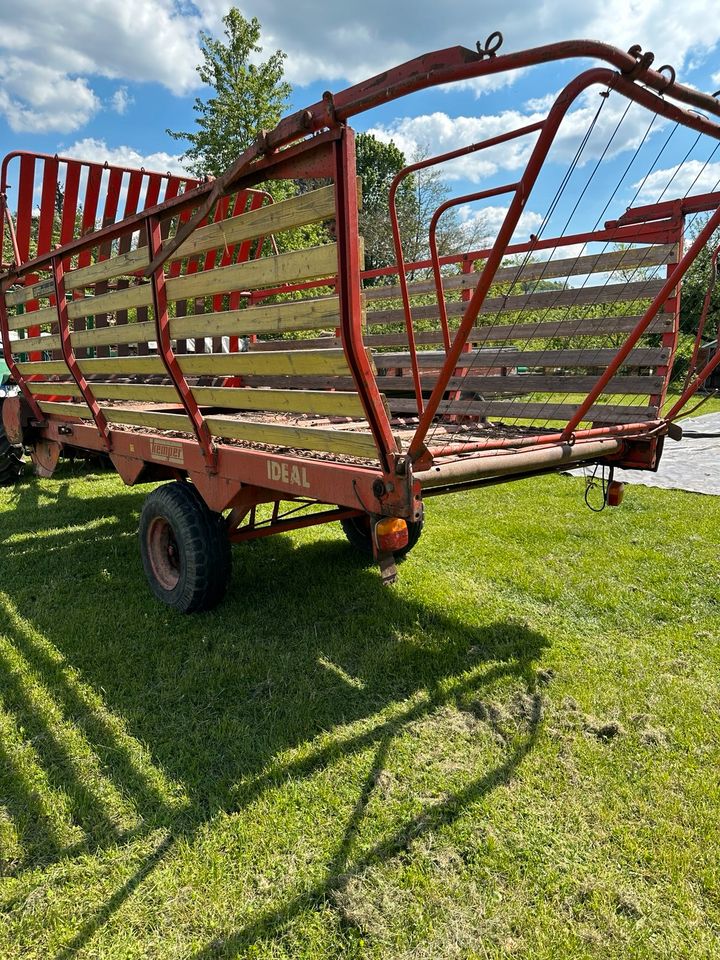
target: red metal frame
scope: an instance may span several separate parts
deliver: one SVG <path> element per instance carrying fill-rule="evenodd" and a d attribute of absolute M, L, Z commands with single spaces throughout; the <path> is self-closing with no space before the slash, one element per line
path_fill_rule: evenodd
<path fill-rule="evenodd" d="M 95 426 L 78 422 L 72 415 L 52 415 L 31 435 L 47 441 L 93 450 L 111 446 L 113 462 L 128 484 L 151 478 L 189 476 L 213 510 L 238 509 L 272 499 L 305 497 L 341 508 L 287 521 L 275 517 L 268 528 L 236 529 L 231 538 L 242 539 L 366 512 L 417 519 L 421 510 L 419 484 L 408 464 L 423 468 L 431 463 L 424 439 L 467 347 L 468 339 L 503 258 L 510 253 L 540 250 L 589 239 L 663 243 L 674 237 L 683 214 L 696 205 L 714 211 L 706 228 L 669 274 L 661 292 L 562 432 L 509 440 L 498 439 L 433 449 L 435 459 L 470 452 L 481 453 L 486 476 L 498 451 L 516 446 L 546 467 L 549 456 L 566 457 L 569 441 L 580 440 L 573 459 L 590 450 L 594 459 L 615 455 L 636 442 L 654 439 L 668 429 L 665 419 L 575 431 L 583 418 L 675 288 L 699 250 L 720 223 L 720 196 L 633 211 L 593 233 L 510 245 L 524 207 L 568 109 L 583 91 L 596 84 L 608 87 L 655 112 L 715 138 L 720 138 L 720 125 L 676 106 L 672 99 L 720 116 L 719 103 L 650 69 L 651 59 L 584 40 L 503 56 L 487 56 L 457 47 L 413 60 L 287 118 L 244 153 L 222 177 L 182 193 L 175 183 L 163 203 L 157 204 L 163 176 L 119 168 L 130 177 L 123 221 L 114 223 L 122 177 L 111 171 L 100 229 L 93 230 L 100 202 L 102 166 L 90 163 L 82 213 L 86 236 L 73 238 L 74 221 L 63 213 L 60 250 L 41 250 L 30 260 L 29 230 L 35 157 L 23 153 L 6 158 L 0 176 L 0 203 L 19 262 L 0 278 L 0 324 L 8 366 L 18 375 L 11 353 L 4 295 L 13 282 L 52 271 L 64 361 L 95 418 Z M 216 205 L 217 217 L 229 212 L 228 195 L 274 177 L 331 177 L 335 182 L 341 341 L 360 401 L 378 450 L 379 467 L 279 454 L 225 443 L 215 447 L 205 421 L 183 375 L 172 345 L 163 265 Z M 431 259 L 423 264 L 433 268 L 446 353 L 442 369 L 426 404 L 423 400 L 406 275 L 396 212 L 390 209 L 398 263 L 365 275 L 399 275 L 420 421 L 406 457 L 400 455 L 363 339 L 354 134 L 343 122 L 369 108 L 426 87 L 560 59 L 596 56 L 622 72 L 597 67 L 581 74 L 565 87 L 543 121 L 408 167 L 402 174 L 530 134 L 539 134 L 519 182 L 443 203 L 431 224 Z M 79 265 L 90 261 L 93 247 L 109 253 L 114 240 L 126 245 L 137 230 L 146 231 L 157 340 L 164 367 L 193 426 L 197 439 L 176 439 L 109 428 L 77 363 L 72 344 L 63 272 L 75 256 Z M 434 234 L 440 216 L 451 205 L 507 192 L 514 195 L 493 248 L 440 258 Z M 441 265 L 458 262 L 467 273 L 480 258 L 486 261 L 474 290 L 462 293 L 467 305 L 452 341 L 445 311 Z M 17 234 L 12 228 L 6 198 L 8 160 L 20 157 L 21 177 Z M 43 173 L 42 204 L 48 210 L 60 160 L 48 157 Z M 77 207 L 81 165 L 67 168 L 66 192 L 70 207 Z M 44 420 L 23 376 L 17 376 L 23 395 L 38 421 Z M 53 219 L 47 214 L 40 217 L 39 232 L 43 247 L 53 235 Z M 174 237 L 163 241 L 162 224 L 177 217 L 179 226 Z M 470 476 L 475 468 L 446 463 L 436 468 Z M 138 211 L 142 177 L 149 176 L 145 210 Z M 252 295 L 256 301 L 287 291 L 288 287 Z M 325 280 L 295 285 L 294 290 L 311 290 Z M 720 364 L 719 353 L 699 376 Z M 683 395 L 691 396 L 700 385 L 695 381 Z M 205 258 L 206 267 L 218 261 L 215 253 Z"/>
<path fill-rule="evenodd" d="M 362 310 L 360 283 L 361 268 L 358 241 L 358 213 L 357 202 L 354 133 L 348 128 L 344 128 L 335 144 L 336 228 L 338 240 L 338 292 L 341 310 L 341 333 L 343 346 L 369 425 L 377 446 L 381 465 L 385 473 L 390 473 L 398 449 L 363 341 L 361 328 Z"/>
<path fill-rule="evenodd" d="M 545 120 L 498 235 L 461 322 L 454 341 L 422 415 L 408 453 L 411 463 L 426 455 L 424 440 L 436 414 L 458 360 L 519 222 L 522 212 L 561 124 L 570 106 L 584 90 L 594 85 L 609 87 L 652 109 L 720 139 L 720 131 L 716 126 L 689 114 L 685 115 L 672 104 L 659 100 L 647 91 L 604 68 L 594 68 L 583 73 L 567 84 L 556 100 Z M 640 323 L 631 337 L 633 343 L 628 347 L 627 342 L 563 432 L 563 438 L 568 439 L 619 367 L 659 309 L 671 293 L 674 283 L 667 282 L 663 298 L 653 305 L 654 311 Z M 692 260 L 687 258 L 685 268 L 677 275 L 680 280 Z M 695 256 L 699 247 L 695 243 L 692 248 Z"/>

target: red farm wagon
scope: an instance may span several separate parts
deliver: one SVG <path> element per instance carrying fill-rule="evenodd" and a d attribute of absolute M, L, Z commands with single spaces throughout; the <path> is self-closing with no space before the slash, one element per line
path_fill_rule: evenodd
<path fill-rule="evenodd" d="M 678 415 L 720 363 L 720 350 L 700 351 L 704 316 L 680 395 L 667 402 L 678 346 L 682 278 L 720 226 L 720 193 L 712 178 L 720 145 L 720 101 L 678 83 L 671 68 L 652 69 L 652 54 L 579 40 L 501 56 L 495 35 L 476 51 L 457 47 L 422 56 L 289 116 L 245 152 L 222 177 L 206 182 L 53 156 L 13 152 L 2 164 L 3 259 L 0 319 L 4 356 L 19 394 L 3 399 L 0 472 L 12 479 L 22 451 L 29 452 L 37 474 L 50 477 L 62 454 L 104 453 L 127 484 L 165 482 L 148 494 L 140 521 L 141 554 L 150 586 L 160 599 L 184 612 L 210 608 L 222 599 L 230 572 L 230 543 L 339 520 L 352 544 L 378 560 L 385 581 L 395 578 L 395 562 L 420 538 L 425 497 L 583 465 L 655 470 L 666 438 L 679 439 Z M 394 238 L 395 263 L 365 271 L 352 117 L 418 90 L 575 58 L 593 61 L 526 123 L 399 172 L 388 197 L 387 228 Z M 472 154 L 489 161 L 500 151 L 514 151 L 516 174 L 509 183 L 490 176 L 478 191 L 443 202 L 430 221 L 427 260 L 408 263 L 394 200 L 404 178 Z M 449 208 L 501 211 L 497 236 L 482 248 L 440 251 L 437 228 Z M 326 243 L 303 248 L 282 239 L 310 224 L 325 224 Z M 276 180 L 296 181 L 299 191 L 274 203 L 268 187 Z M 527 219 L 542 180 L 551 199 L 543 213 Z M 622 152 L 622 176 L 609 163 Z"/>

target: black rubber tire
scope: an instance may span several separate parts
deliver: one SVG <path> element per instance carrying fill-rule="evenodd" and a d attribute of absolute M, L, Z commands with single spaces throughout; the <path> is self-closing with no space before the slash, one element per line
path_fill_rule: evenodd
<path fill-rule="evenodd" d="M 365 556 L 373 558 L 373 547 L 367 515 L 357 516 L 340 521 L 341 525 L 346 537 L 352 546 Z M 407 545 L 394 553 L 395 560 L 401 560 L 410 552 L 420 539 L 424 524 L 424 519 L 417 521 L 407 521 L 408 531 L 408 541 Z"/>
<path fill-rule="evenodd" d="M 21 476 L 24 468 L 23 459 L 23 450 L 21 446 L 11 444 L 6 435 L 2 420 L 2 401 L 0 401 L 0 487 L 14 484 Z"/>
<path fill-rule="evenodd" d="M 141 515 L 139 529 L 140 548 L 144 570 L 154 595 L 169 606 L 186 614 L 213 609 L 225 595 L 231 573 L 231 547 L 224 518 L 209 509 L 194 486 L 185 481 L 173 481 L 156 489 L 146 498 Z"/>

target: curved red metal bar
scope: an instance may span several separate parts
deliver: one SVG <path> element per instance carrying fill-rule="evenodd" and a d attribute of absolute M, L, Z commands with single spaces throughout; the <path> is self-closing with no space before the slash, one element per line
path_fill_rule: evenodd
<path fill-rule="evenodd" d="M 408 452 L 409 461 L 414 462 L 424 453 L 424 441 L 458 360 L 522 214 L 524 207 L 568 109 L 583 91 L 593 85 L 608 86 L 654 111 L 720 140 L 720 126 L 697 115 L 687 112 L 606 68 L 594 68 L 579 75 L 566 86 L 557 98 L 546 119 L 498 235 L 464 315 L 454 341 L 421 418 Z M 641 321 L 566 427 L 562 437 L 569 437 L 607 384 L 689 265 L 688 252 L 663 289 L 668 291 Z M 720 210 L 709 222 L 720 223 Z M 697 240 L 692 249 L 694 258 L 699 248 Z M 703 232 L 705 243 L 709 235 L 706 228 Z"/>
<path fill-rule="evenodd" d="M 396 203 L 397 192 L 401 182 L 415 172 L 498 145 L 542 129 L 544 120 L 521 128 L 439 155 L 422 159 L 403 168 L 394 177 L 389 190 L 389 209 L 399 282 L 405 317 L 405 321 L 411 359 L 411 365 L 418 410 L 419 415 L 423 412 L 422 388 L 416 354 L 413 322 L 407 282 L 407 267 L 405 262 Z M 441 320 L 447 351 L 449 348 L 449 334 L 444 300 L 441 309 Z M 442 297 L 442 285 L 438 282 L 436 273 L 436 290 L 439 304 Z"/>
<path fill-rule="evenodd" d="M 239 157 L 217 181 L 199 187 L 195 193 L 196 198 L 205 197 L 194 217 L 148 268 L 148 276 L 179 246 L 206 215 L 215 201 L 254 166 L 261 168 L 262 158 L 294 141 L 329 127 L 336 127 L 353 116 L 411 93 L 438 85 L 511 71 L 543 63 L 575 58 L 592 58 L 600 60 L 663 95 L 720 117 L 720 101 L 709 95 L 677 83 L 669 83 L 666 75 L 650 68 L 652 54 L 644 58 L 597 41 L 573 40 L 538 47 L 512 54 L 487 57 L 480 53 L 458 46 L 423 55 L 333 95 L 329 93 L 320 101 L 283 119 L 274 130 L 264 134 Z"/>
<path fill-rule="evenodd" d="M 438 253 L 436 232 L 440 217 L 449 209 L 463 203 L 468 203 L 515 191 L 517 191 L 519 184 L 514 183 L 450 199 L 439 206 L 432 216 L 429 229 L 429 244 L 443 336 L 446 352 L 450 350 L 450 336 L 441 270 L 440 258 Z"/>

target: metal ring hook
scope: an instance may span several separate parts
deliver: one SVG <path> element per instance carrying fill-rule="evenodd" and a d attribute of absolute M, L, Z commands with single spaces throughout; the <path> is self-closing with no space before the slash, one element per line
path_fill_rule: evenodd
<path fill-rule="evenodd" d="M 660 92 L 663 92 L 673 85 L 676 79 L 676 70 L 669 64 L 665 64 L 657 68 L 657 72 L 662 75 L 668 72 L 669 76 L 665 85 Z"/>
<path fill-rule="evenodd" d="M 486 57 L 491 58 L 495 57 L 504 40 L 503 35 L 500 31 L 495 31 L 487 37 L 483 48 L 480 41 L 476 42 L 477 51 L 483 59 Z"/>
<path fill-rule="evenodd" d="M 631 69 L 621 72 L 626 80 L 633 81 L 643 72 L 650 67 L 654 60 L 654 54 L 649 51 L 642 53 L 640 45 L 635 45 L 629 49 L 628 53 L 636 58 L 636 63 Z"/>

